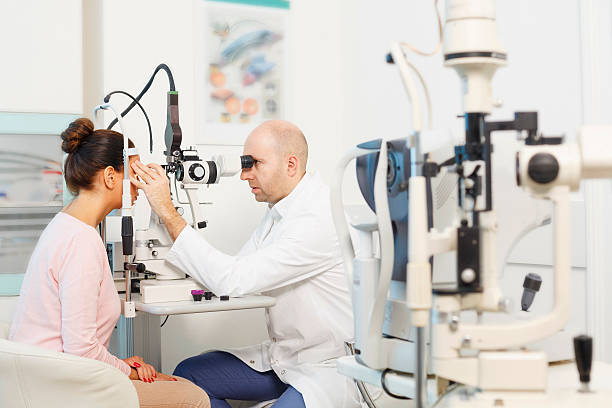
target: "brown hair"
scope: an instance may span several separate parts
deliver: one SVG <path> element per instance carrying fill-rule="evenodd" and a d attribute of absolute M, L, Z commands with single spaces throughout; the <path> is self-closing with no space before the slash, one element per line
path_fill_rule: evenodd
<path fill-rule="evenodd" d="M 86 118 L 79 118 L 70 124 L 66 130 L 62 132 L 62 150 L 68 154 L 64 166 L 64 175 L 67 186 L 73 194 L 78 195 L 80 189 L 90 190 L 93 186 L 91 181 L 97 172 L 111 165 L 117 171 L 123 170 L 123 135 L 117 131 L 102 129 L 95 130 L 92 121 Z M 135 146 L 130 139 L 128 143 L 130 148 Z"/>

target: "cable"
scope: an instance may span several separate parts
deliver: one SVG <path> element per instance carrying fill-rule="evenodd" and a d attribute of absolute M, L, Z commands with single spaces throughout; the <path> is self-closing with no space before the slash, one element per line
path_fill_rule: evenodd
<path fill-rule="evenodd" d="M 431 129 L 432 127 L 432 108 L 430 95 L 426 84 L 421 74 L 417 68 L 411 63 L 406 59 L 406 62 L 411 69 L 415 72 L 422 86 L 424 94 L 426 99 L 427 109 L 428 128 Z"/>
<path fill-rule="evenodd" d="M 549 215 L 540 220 L 537 220 L 530 224 L 525 227 L 516 237 L 513 241 L 511 245 L 504 258 L 504 261 L 499 279 L 503 278 L 508 262 L 510 256 L 518 243 L 529 233 L 543 226 L 549 225 L 552 223 L 552 219 L 550 215 Z"/>
<path fill-rule="evenodd" d="M 396 371 L 389 368 L 387 368 L 382 372 L 381 379 L 381 384 L 382 388 L 387 395 L 396 399 L 408 400 L 412 398 L 410 398 L 392 393 L 387 387 L 385 382 L 385 378 L 388 373 L 397 373 Z"/>
<path fill-rule="evenodd" d="M 161 323 L 160 328 L 164 326 L 167 321 L 169 317 L 169 315 L 166 315 L 166 317 L 162 324 Z"/>
<path fill-rule="evenodd" d="M 443 391 L 445 392 L 442 393 L 431 407 L 432 408 L 434 408 L 438 406 L 444 397 L 445 397 L 450 393 L 456 389 L 462 384 L 458 383 L 455 383 L 453 384 L 452 384 Z"/>
<path fill-rule="evenodd" d="M 105 103 L 108 103 L 112 95 L 117 93 L 125 95 L 132 99 L 134 103 L 138 105 L 143 113 L 146 119 L 148 127 L 150 139 L 150 153 L 153 154 L 153 139 L 152 130 L 149 118 L 145 110 L 138 100 L 136 99 L 130 94 L 124 91 L 118 90 L 110 93 L 106 95 L 104 99 Z M 109 128 L 110 130 L 110 125 Z"/>
<path fill-rule="evenodd" d="M 175 91 L 175 85 L 173 77 L 171 72 L 169 68 L 166 64 L 161 64 L 156 67 L 154 72 L 149 80 L 143 89 L 135 99 L 135 101 L 139 101 L 142 97 L 149 89 L 152 83 L 155 76 L 160 70 L 164 70 L 167 74 L 169 78 L 170 87 L 170 91 Z M 136 106 L 136 102 L 132 102 L 121 114 L 122 118 L 128 113 L 129 113 L 134 106 Z M 109 131 L 117 122 L 117 119 L 114 119 L 108 127 Z"/>
<path fill-rule="evenodd" d="M 436 47 L 433 51 L 429 52 L 425 52 L 418 49 L 407 43 L 400 43 L 401 46 L 406 48 L 409 50 L 414 52 L 419 55 L 424 56 L 431 56 L 436 54 L 441 48 L 443 40 L 443 28 L 440 15 L 437 4 L 439 0 L 434 0 L 434 6 L 436 10 L 436 14 L 438 22 L 439 36 L 439 41 Z"/>

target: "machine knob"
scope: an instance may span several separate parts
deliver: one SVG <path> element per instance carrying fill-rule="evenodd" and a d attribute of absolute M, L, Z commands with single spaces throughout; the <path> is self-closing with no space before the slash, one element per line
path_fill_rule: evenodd
<path fill-rule="evenodd" d="M 189 168 L 189 175 L 192 180 L 196 181 L 200 181 L 204 178 L 206 173 L 204 168 L 201 164 L 197 163 L 193 163 Z"/>
<path fill-rule="evenodd" d="M 539 290 L 541 286 L 542 282 L 541 276 L 535 273 L 528 273 L 525 277 L 523 285 L 524 290 L 522 296 L 521 301 L 521 305 L 522 311 L 527 311 L 533 302 L 535 295 Z"/>
<path fill-rule="evenodd" d="M 465 268 L 461 273 L 461 280 L 465 283 L 472 283 L 476 278 L 476 272 L 471 268 Z"/>
<path fill-rule="evenodd" d="M 537 183 L 542 184 L 546 184 L 555 180 L 559 173 L 559 164 L 556 157 L 549 153 L 538 153 L 531 157 L 528 163 L 528 174 L 531 179 Z"/>
<path fill-rule="evenodd" d="M 579 376 L 581 384 L 581 391 L 585 392 L 589 391 L 590 374 L 592 361 L 592 337 L 584 335 L 580 335 L 573 338 L 576 363 L 579 372 Z"/>
<path fill-rule="evenodd" d="M 152 256 L 157 257 L 158 255 L 158 251 L 154 250 L 152 252 Z"/>

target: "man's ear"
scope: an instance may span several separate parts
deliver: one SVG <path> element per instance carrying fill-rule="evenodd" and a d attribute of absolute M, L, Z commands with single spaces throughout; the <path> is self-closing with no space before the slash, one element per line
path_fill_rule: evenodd
<path fill-rule="evenodd" d="M 295 176 L 298 170 L 299 165 L 299 161 L 297 157 L 293 155 L 289 155 L 287 165 L 288 175 L 291 177 Z"/>
<path fill-rule="evenodd" d="M 113 190 L 117 183 L 118 182 L 120 182 L 118 173 L 116 172 L 112 166 L 107 166 L 103 171 L 103 181 L 106 188 Z"/>

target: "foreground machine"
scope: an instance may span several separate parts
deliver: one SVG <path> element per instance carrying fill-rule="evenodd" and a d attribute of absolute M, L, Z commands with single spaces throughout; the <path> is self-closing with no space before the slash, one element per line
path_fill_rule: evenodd
<path fill-rule="evenodd" d="M 438 407 L 555 407 L 576 406 L 603 407 L 612 405 L 612 387 L 604 385 L 604 379 L 612 373 L 610 365 L 595 363 L 596 378 L 589 387 L 592 355 L 592 339 L 581 335 L 574 339 L 576 363 L 550 367 L 546 352 L 525 350 L 526 346 L 556 334 L 566 326 L 570 313 L 570 191 L 577 191 L 582 179 L 612 178 L 612 126 L 586 126 L 580 129 L 577 143 L 565 143 L 559 138 L 539 134 L 537 112 L 517 112 L 511 121 L 486 121 L 493 108 L 491 81 L 496 69 L 506 64 L 506 53 L 497 41 L 494 0 L 447 0 L 443 47 L 445 66 L 454 68 L 462 79 L 465 140 L 454 148 L 454 158 L 439 161 L 435 153 L 421 150 L 422 140 L 435 134 L 424 127 L 418 96 L 409 65 L 399 44 L 393 44 L 389 60 L 398 66 L 412 105 L 414 130 L 411 138 L 391 141 L 376 140 L 361 144 L 349 152 L 340 162 L 332 196 L 334 217 L 347 269 L 348 283 L 352 289 L 355 324 L 355 357 L 342 358 L 338 365 L 340 373 L 361 381 L 381 386 L 390 396 L 413 399 L 417 407 L 424 407 L 435 399 Z M 518 185 L 536 198 L 551 201 L 553 205 L 553 279 L 554 306 L 548 314 L 530 320 L 506 323 L 463 322 L 461 313 L 465 311 L 505 313 L 509 306 L 499 286 L 496 240 L 497 222 L 493 206 L 492 157 L 491 133 L 498 131 L 515 131 L 521 135 L 524 145 L 516 155 L 516 180 Z M 359 251 L 356 256 L 345 218 L 341 186 L 344 169 L 353 159 L 357 159 L 357 176 L 362 194 L 375 215 L 347 214 L 360 238 Z M 457 184 L 457 206 L 452 218 L 442 230 L 433 229 L 434 203 L 432 180 L 441 174 L 453 174 Z M 432 286 L 432 257 L 449 252 L 456 252 L 455 286 L 442 288 Z M 533 292 L 536 288 L 529 279 L 525 287 Z M 378 247 L 373 232 L 378 234 Z"/>

